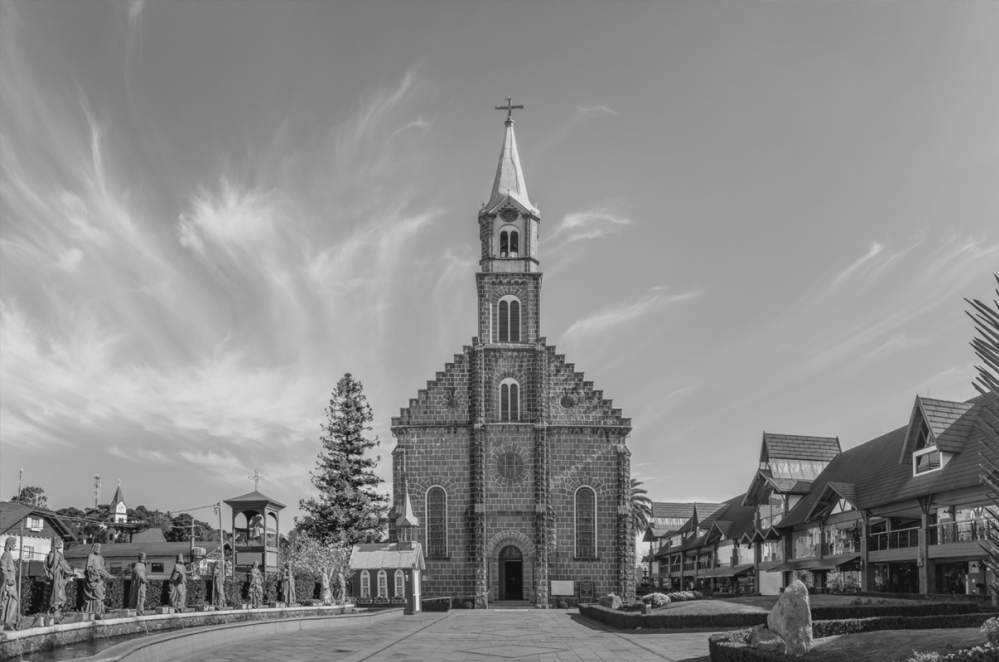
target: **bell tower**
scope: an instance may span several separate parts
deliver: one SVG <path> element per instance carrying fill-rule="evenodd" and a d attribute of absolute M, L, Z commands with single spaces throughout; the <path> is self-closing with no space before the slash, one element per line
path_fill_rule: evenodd
<path fill-rule="evenodd" d="M 512 110 L 524 108 L 507 97 L 507 104 L 495 108 L 507 111 L 504 138 L 490 197 L 478 214 L 481 247 L 480 272 L 476 274 L 479 308 L 479 337 L 482 344 L 536 343 L 539 337 L 541 274 L 539 270 L 538 240 L 540 217 L 539 209 L 530 201 L 517 147 Z"/>

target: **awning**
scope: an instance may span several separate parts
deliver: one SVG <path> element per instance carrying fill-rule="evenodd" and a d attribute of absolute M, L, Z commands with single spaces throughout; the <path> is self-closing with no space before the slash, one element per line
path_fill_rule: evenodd
<path fill-rule="evenodd" d="M 832 570 L 856 561 L 860 559 L 860 554 L 852 554 L 850 555 L 843 555 L 823 558 L 815 561 L 814 567 L 803 568 L 810 570 Z"/>
<path fill-rule="evenodd" d="M 801 570 L 811 569 L 808 565 L 817 561 L 816 559 L 794 559 L 770 569 L 769 572 L 781 572 Z"/>
<path fill-rule="evenodd" d="M 753 569 L 753 564 L 744 564 L 735 566 L 725 566 L 705 571 L 698 574 L 699 578 L 704 577 L 708 578 L 715 577 L 735 577 L 747 573 Z"/>

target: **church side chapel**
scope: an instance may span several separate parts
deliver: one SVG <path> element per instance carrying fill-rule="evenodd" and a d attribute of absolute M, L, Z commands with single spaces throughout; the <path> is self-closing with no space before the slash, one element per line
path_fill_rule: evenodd
<path fill-rule="evenodd" d="M 421 542 L 426 559 L 425 596 L 474 599 L 477 607 L 499 600 L 551 606 L 562 600 L 576 605 L 581 591 L 594 596 L 613 593 L 626 597 L 634 596 L 634 537 L 629 510 L 630 452 L 625 444 L 632 423 L 540 334 L 542 276 L 539 246 L 540 210 L 530 201 L 517 149 L 512 111 L 519 108 L 508 99 L 503 143 L 490 198 L 477 215 L 481 249 L 480 271 L 475 274 L 478 335 L 390 422 L 397 444 L 393 452 L 393 516 L 390 520 L 390 539 Z M 404 516 L 410 501 L 413 516 Z"/>

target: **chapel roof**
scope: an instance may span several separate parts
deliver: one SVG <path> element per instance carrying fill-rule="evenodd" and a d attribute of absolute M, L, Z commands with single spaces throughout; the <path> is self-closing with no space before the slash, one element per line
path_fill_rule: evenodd
<path fill-rule="evenodd" d="M 370 569 L 397 568 L 414 568 L 420 570 L 426 570 L 421 545 L 417 542 L 396 542 L 394 543 L 377 543 L 357 544 L 353 546 L 350 558 L 350 567 L 357 570 Z"/>

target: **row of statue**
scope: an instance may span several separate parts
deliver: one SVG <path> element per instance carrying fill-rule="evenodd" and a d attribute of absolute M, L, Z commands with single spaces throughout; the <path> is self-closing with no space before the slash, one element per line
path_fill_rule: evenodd
<path fill-rule="evenodd" d="M 62 540 L 57 542 L 43 563 L 47 583 L 44 603 L 48 614 L 60 614 L 66 602 L 66 583 L 76 575 L 64 556 Z M 101 544 L 93 544 L 83 572 L 83 611 L 102 615 L 105 610 L 105 582 L 111 575 L 107 572 L 101 552 Z M 14 538 L 6 538 L 0 564 L 0 626 L 17 623 L 20 616 L 15 562 L 12 553 L 15 543 Z M 131 569 L 131 585 L 126 608 L 135 609 L 138 615 L 144 614 L 148 581 L 146 571 L 146 554 L 141 552 Z M 169 606 L 179 610 L 186 606 L 187 599 L 186 590 L 187 572 L 182 555 L 178 555 L 176 563 L 169 579 Z M 264 576 L 259 567 L 258 562 L 254 561 L 249 571 L 249 603 L 251 607 L 261 607 L 264 599 Z M 223 563 L 216 563 L 213 573 L 211 605 L 220 608 L 226 605 Z M 296 603 L 294 579 L 290 567 L 286 565 L 281 575 L 280 592 L 282 601 L 288 604 Z M 323 575 L 323 600 L 331 597 L 328 579 Z"/>

